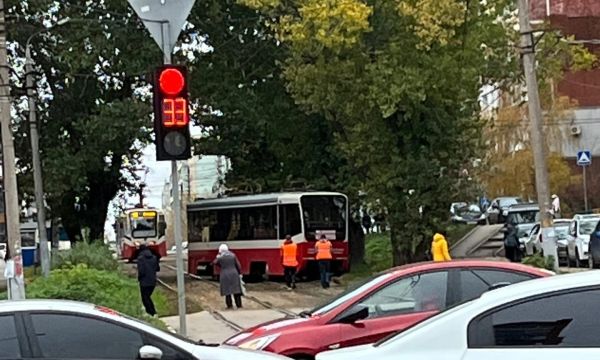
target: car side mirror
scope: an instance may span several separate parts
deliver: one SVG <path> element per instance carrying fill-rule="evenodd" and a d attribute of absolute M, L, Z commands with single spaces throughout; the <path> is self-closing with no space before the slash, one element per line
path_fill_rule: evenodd
<path fill-rule="evenodd" d="M 139 358 L 142 359 L 152 359 L 159 360 L 162 358 L 163 354 L 161 350 L 153 346 L 147 345 L 145 345 L 140 348 L 139 353 Z"/>
<path fill-rule="evenodd" d="M 509 282 L 497 282 L 499 283 L 495 283 L 491 285 L 490 285 L 488 289 L 489 291 L 497 289 L 511 285 L 513 285 Z"/>
<path fill-rule="evenodd" d="M 350 312 L 346 314 L 341 318 L 339 319 L 339 323 L 348 324 L 352 324 L 360 320 L 363 320 L 369 317 L 369 311 L 368 307 L 359 305 L 351 310 Z"/>

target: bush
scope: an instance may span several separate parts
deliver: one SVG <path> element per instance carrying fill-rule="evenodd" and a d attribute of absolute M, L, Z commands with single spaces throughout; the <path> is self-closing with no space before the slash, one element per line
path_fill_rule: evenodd
<path fill-rule="evenodd" d="M 98 241 L 94 242 L 81 242 L 76 244 L 71 250 L 63 251 L 57 251 L 55 256 L 53 256 L 53 269 L 67 269 L 80 264 L 85 264 L 88 268 L 109 271 L 119 271 L 120 267 L 119 262 L 114 258 L 112 253 L 106 245 Z"/>
<path fill-rule="evenodd" d="M 528 257 L 525 257 L 522 261 L 523 264 L 540 268 L 552 271 L 554 271 L 554 264 L 555 260 L 553 256 L 544 257 L 544 256 L 538 253 Z"/>
<path fill-rule="evenodd" d="M 119 272 L 94 269 L 90 268 L 83 264 L 79 264 L 66 269 L 54 269 L 48 278 L 37 278 L 27 288 L 27 297 L 42 299 L 61 299 L 78 301 L 90 303 L 111 308 L 124 314 L 144 320 L 148 318 L 143 310 L 137 281 L 131 278 L 126 277 Z M 156 291 L 153 298 L 160 316 L 167 311 L 167 299 L 161 291 Z"/>

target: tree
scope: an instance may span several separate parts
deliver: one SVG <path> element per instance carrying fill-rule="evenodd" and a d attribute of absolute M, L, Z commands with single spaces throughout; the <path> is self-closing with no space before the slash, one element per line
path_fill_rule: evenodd
<path fill-rule="evenodd" d="M 232 0 L 209 0 L 197 3 L 188 19 L 192 25 L 185 34 L 186 42 L 192 43 L 201 37 L 205 51 L 196 51 L 190 57 L 191 95 L 196 99 L 197 115 L 196 122 L 203 128 L 203 136 L 195 142 L 195 153 L 199 155 L 225 155 L 231 160 L 232 168 L 226 178 L 226 186 L 234 192 L 263 192 L 293 190 L 323 190 L 340 191 L 349 194 L 355 215 L 361 204 L 357 196 L 356 177 L 334 143 L 335 125 L 327 121 L 319 114 L 305 114 L 286 90 L 279 63 L 285 60 L 288 52 L 269 31 L 266 17 Z M 353 263 L 362 262 L 364 250 L 364 235 L 359 221 L 352 221 L 351 226 L 351 255 Z"/>
<path fill-rule="evenodd" d="M 81 234 L 82 227 L 89 229 L 91 239 L 101 239 L 109 203 L 119 191 L 131 186 L 125 172 L 133 172 L 140 159 L 142 147 L 150 140 L 150 106 L 139 91 L 146 84 L 145 75 L 150 66 L 160 61 L 160 53 L 126 3 L 121 1 L 109 0 L 82 5 L 77 1 L 36 0 L 32 1 L 12 1 L 9 5 L 9 39 L 19 45 L 13 54 L 15 59 L 22 58 L 26 38 L 34 31 L 44 28 L 43 21 L 54 23 L 58 19 L 69 17 L 73 22 L 33 39 L 33 56 L 39 81 L 38 96 L 41 139 L 40 143 L 46 198 L 53 218 L 60 218 L 71 240 L 75 241 Z M 19 112 L 17 140 L 20 174 L 21 191 L 27 200 L 33 192 L 29 188 L 31 182 L 30 150 L 27 136 L 26 111 L 18 105 L 23 100 L 17 97 L 16 101 Z M 17 79 L 14 91 L 21 84 Z"/>
<path fill-rule="evenodd" d="M 503 21 L 509 3 L 501 1 L 486 5 L 479 2 L 415 0 L 411 1 L 380 0 L 374 1 L 346 0 L 265 1 L 246 0 L 247 5 L 261 10 L 277 20 L 270 24 L 278 37 L 291 51 L 283 66 L 288 89 L 307 111 L 321 114 L 337 127 L 337 145 L 348 161 L 363 169 L 362 186 L 372 201 L 378 201 L 387 211 L 391 229 L 395 265 L 422 259 L 431 237 L 447 216 L 447 204 L 461 194 L 461 175 L 475 157 L 480 141 L 481 123 L 478 119 L 478 92 L 483 84 L 495 82 L 497 72 L 512 65 L 498 59 L 510 51 Z M 492 66 L 495 60 L 503 66 Z"/>

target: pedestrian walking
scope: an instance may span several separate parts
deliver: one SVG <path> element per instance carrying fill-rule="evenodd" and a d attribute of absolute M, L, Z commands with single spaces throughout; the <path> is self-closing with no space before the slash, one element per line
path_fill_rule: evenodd
<path fill-rule="evenodd" d="M 552 197 L 552 212 L 554 219 L 558 219 L 561 218 L 561 213 L 560 198 L 555 194 L 553 194 Z"/>
<path fill-rule="evenodd" d="M 448 250 L 448 244 L 446 239 L 444 235 L 440 233 L 436 233 L 433 237 L 433 241 L 432 243 L 431 250 L 433 261 L 438 262 L 448 261 L 452 260 Z"/>
<path fill-rule="evenodd" d="M 372 220 L 370 215 L 365 211 L 361 221 L 367 235 L 369 234 L 372 226 Z"/>
<path fill-rule="evenodd" d="M 517 229 L 514 223 L 511 221 L 506 224 L 504 231 L 504 239 L 505 257 L 511 262 L 521 262 L 521 253 L 519 247 L 519 242 L 517 233 Z"/>
<path fill-rule="evenodd" d="M 332 257 L 332 246 L 331 242 L 327 239 L 325 235 L 321 235 L 320 240 L 316 243 L 315 247 L 316 253 L 316 259 L 318 262 L 319 267 L 320 277 L 321 286 L 325 289 L 330 288 L 330 281 L 329 276 Z"/>
<path fill-rule="evenodd" d="M 225 297 L 227 309 L 232 309 L 233 307 L 232 297 L 234 298 L 237 309 L 242 308 L 242 296 L 243 292 L 241 278 L 241 266 L 235 254 L 229 250 L 226 244 L 221 244 L 219 247 L 219 252 L 213 264 L 220 268 L 220 294 Z"/>
<path fill-rule="evenodd" d="M 295 278 L 298 265 L 297 254 L 297 245 L 293 241 L 290 235 L 286 235 L 285 240 L 281 248 L 281 258 L 282 264 L 284 268 L 284 274 L 287 287 L 291 289 L 296 289 L 296 280 Z"/>
<path fill-rule="evenodd" d="M 152 295 L 156 286 L 157 278 L 156 274 L 160 271 L 159 260 L 153 252 L 145 245 L 141 244 L 139 248 L 137 263 L 138 279 L 142 302 L 146 312 L 151 316 L 156 316 L 156 310 L 152 299 Z"/>

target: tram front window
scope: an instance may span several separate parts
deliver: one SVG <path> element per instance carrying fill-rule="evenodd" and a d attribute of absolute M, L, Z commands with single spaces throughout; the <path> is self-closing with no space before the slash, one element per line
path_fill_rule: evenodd
<path fill-rule="evenodd" d="M 307 239 L 314 240 L 318 231 L 335 231 L 337 241 L 345 239 L 346 235 L 347 212 L 346 199 L 341 196 L 330 196 L 306 195 L 301 198 L 301 204 L 304 217 L 305 235 Z"/>
<path fill-rule="evenodd" d="M 134 212 L 130 214 L 130 218 L 132 233 L 132 237 L 136 238 L 140 238 L 157 237 L 157 212 L 147 212 Z"/>

